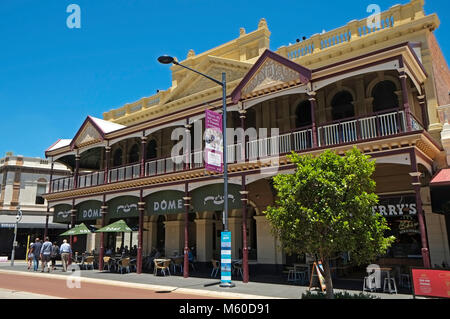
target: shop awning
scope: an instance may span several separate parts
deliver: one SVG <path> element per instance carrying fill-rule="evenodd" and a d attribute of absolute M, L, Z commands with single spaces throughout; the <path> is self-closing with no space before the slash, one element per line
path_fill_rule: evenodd
<path fill-rule="evenodd" d="M 18 224 L 18 228 L 23 229 L 45 229 L 46 219 L 45 215 L 41 216 L 31 215 L 23 215 L 22 220 Z M 16 221 L 16 215 L 8 215 L 0 215 L 0 228 L 14 228 Z M 53 217 L 50 215 L 48 223 L 48 229 L 67 229 L 67 225 L 53 223 Z"/>
<path fill-rule="evenodd" d="M 450 186 L 450 169 L 442 169 L 440 172 L 435 175 L 430 184 L 430 186 L 434 187 L 435 186 Z"/>

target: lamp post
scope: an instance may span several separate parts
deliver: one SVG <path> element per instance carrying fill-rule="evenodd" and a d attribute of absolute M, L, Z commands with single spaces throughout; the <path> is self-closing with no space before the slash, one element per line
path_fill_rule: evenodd
<path fill-rule="evenodd" d="M 166 56 L 159 56 L 158 61 L 162 64 L 174 64 L 184 68 L 202 76 L 208 79 L 221 86 L 222 86 L 222 98 L 223 134 L 223 164 L 224 170 L 223 174 L 224 184 L 224 209 L 223 216 L 224 232 L 229 232 L 228 227 L 228 171 L 227 154 L 226 123 L 227 119 L 226 100 L 226 74 L 224 71 L 222 74 L 222 81 L 219 81 L 209 76 L 198 71 L 183 65 L 177 62 L 173 57 L 165 55 Z M 236 286 L 230 281 L 226 281 L 222 280 L 220 287 L 230 288 Z M 184 258 L 188 258 L 186 252 Z M 185 227 L 188 225 L 186 223 Z"/>
<path fill-rule="evenodd" d="M 23 215 L 21 210 L 19 206 L 18 208 L 18 213 L 16 217 L 16 220 L 14 232 L 14 236 L 13 247 L 11 257 L 11 267 L 15 266 L 14 265 L 15 253 L 15 249 L 17 245 L 16 238 L 17 240 L 17 232 L 18 224 L 21 220 Z"/>

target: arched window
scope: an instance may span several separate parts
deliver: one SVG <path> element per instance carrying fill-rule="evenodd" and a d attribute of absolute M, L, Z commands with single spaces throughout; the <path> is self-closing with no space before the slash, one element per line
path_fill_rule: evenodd
<path fill-rule="evenodd" d="M 157 158 L 157 144 L 156 140 L 153 139 L 149 141 L 147 147 L 146 159 L 153 159 Z"/>
<path fill-rule="evenodd" d="M 338 120 L 355 117 L 354 105 L 352 104 L 353 100 L 352 94 L 347 91 L 338 92 L 333 98 L 331 103 L 332 107 L 332 114 L 333 120 Z"/>
<path fill-rule="evenodd" d="M 395 84 L 391 81 L 386 80 L 378 83 L 372 90 L 373 104 L 373 112 L 380 112 L 386 110 L 394 109 L 399 107 L 399 102 L 398 97 L 395 92 L 397 89 Z"/>
<path fill-rule="evenodd" d="M 129 163 L 134 163 L 139 162 L 140 158 L 139 159 L 140 148 L 138 144 L 134 144 L 130 150 L 129 155 Z"/>
<path fill-rule="evenodd" d="M 296 109 L 296 128 L 301 128 L 312 125 L 311 105 L 309 100 L 305 100 L 298 105 Z"/>
<path fill-rule="evenodd" d="M 119 166 L 123 164 L 123 160 L 122 157 L 123 153 L 121 149 L 119 148 L 114 152 L 113 159 L 113 165 L 114 167 Z"/>

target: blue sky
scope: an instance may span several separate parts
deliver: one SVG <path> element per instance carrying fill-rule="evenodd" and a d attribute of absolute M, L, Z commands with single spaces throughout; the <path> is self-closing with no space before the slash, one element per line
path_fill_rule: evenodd
<path fill-rule="evenodd" d="M 354 19 L 361 19 L 371 15 L 365 11 L 370 3 L 377 3 L 383 11 L 398 3 L 407 3 L 399 0 L 295 1 L 290 0 L 278 1 L 261 0 L 257 1 L 234 0 L 222 1 L 200 0 L 173 0 L 169 1 L 131 0 L 0 0 L 0 38 L 2 42 L 0 53 L 0 101 L 1 119 L 0 158 L 9 150 L 19 155 L 44 157 L 44 150 L 59 138 L 72 138 L 88 114 L 102 118 L 102 113 L 153 94 L 159 89 L 166 90 L 171 84 L 171 74 L 168 66 L 159 65 L 155 58 L 163 54 L 170 54 L 184 60 L 190 48 L 199 53 L 239 37 L 239 27 L 243 27 L 249 32 L 256 30 L 260 18 L 266 18 L 271 33 L 271 50 L 293 42 L 299 38 L 339 27 Z M 441 25 L 436 34 L 445 56 L 450 58 L 450 2 L 441 0 L 427 0 L 425 8 L 427 13 L 438 13 Z M 74 2 L 81 7 L 81 29 L 69 29 L 66 25 L 66 7 Z"/>

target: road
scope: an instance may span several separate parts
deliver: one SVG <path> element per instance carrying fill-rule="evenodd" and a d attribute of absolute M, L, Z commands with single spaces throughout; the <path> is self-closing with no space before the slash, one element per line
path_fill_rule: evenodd
<path fill-rule="evenodd" d="M 205 296 L 173 292 L 161 291 L 159 292 L 154 290 L 148 289 L 127 287 L 87 282 L 80 282 L 80 288 L 68 288 L 66 279 L 52 278 L 45 276 L 22 274 L 6 274 L 0 273 L 0 288 L 8 291 L 23 292 L 59 298 L 72 299 L 212 299 L 211 297 Z"/>

